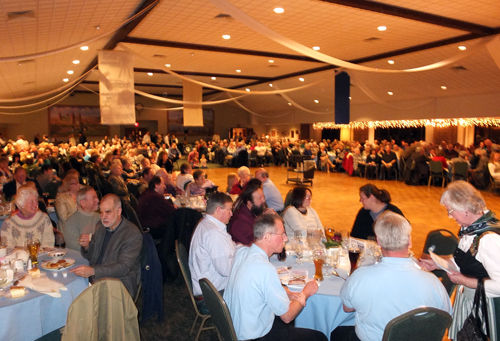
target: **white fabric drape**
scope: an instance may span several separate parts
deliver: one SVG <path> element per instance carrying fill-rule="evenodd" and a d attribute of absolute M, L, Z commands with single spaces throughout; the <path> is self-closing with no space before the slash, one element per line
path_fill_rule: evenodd
<path fill-rule="evenodd" d="M 134 97 L 134 71 L 133 56 L 127 52 L 119 51 L 100 50 L 98 54 L 100 77 L 99 87 L 100 103 L 101 124 L 108 125 L 126 125 L 135 124 L 136 120 L 135 116 Z"/>
<path fill-rule="evenodd" d="M 141 16 L 150 10 L 159 3 L 160 0 L 156 0 L 156 1 L 138 13 L 131 17 L 115 28 L 107 31 L 91 39 L 73 44 L 63 47 L 38 53 L 25 55 L 6 57 L 0 58 L 0 63 L 4 62 L 8 62 L 17 61 L 28 59 L 33 59 L 47 56 L 59 53 L 86 45 L 105 37 L 110 35 L 114 33 L 122 27 L 127 24 Z"/>
<path fill-rule="evenodd" d="M 183 80 L 183 101 L 194 102 L 199 102 L 196 104 L 184 104 L 183 117 L 183 126 L 203 126 L 203 113 L 201 104 L 202 100 L 202 86 L 185 80 Z"/>
<path fill-rule="evenodd" d="M 442 61 L 432 64 L 416 68 L 401 70 L 392 70 L 369 67 L 351 63 L 340 59 L 329 56 L 314 50 L 281 35 L 265 26 L 225 0 L 208 0 L 225 13 L 260 34 L 286 47 L 303 55 L 322 61 L 326 63 L 343 67 L 347 69 L 380 73 L 393 73 L 416 72 L 425 71 L 440 68 L 456 62 L 476 52 L 492 39 L 491 37 L 482 38 L 476 45 L 468 49 Z"/>
<path fill-rule="evenodd" d="M 253 91 L 239 90 L 220 87 L 216 86 L 212 84 L 201 82 L 184 76 L 172 71 L 163 64 L 153 61 L 148 58 L 137 53 L 127 47 L 121 42 L 118 46 L 128 52 L 132 53 L 142 59 L 146 61 L 150 64 L 161 70 L 166 72 L 178 78 L 192 82 L 203 86 L 204 87 L 222 91 L 227 92 L 240 94 L 253 95 L 273 95 L 281 93 L 286 93 L 300 90 L 305 89 L 312 86 L 320 83 L 324 81 L 323 79 L 298 87 L 283 90 L 263 91 Z"/>

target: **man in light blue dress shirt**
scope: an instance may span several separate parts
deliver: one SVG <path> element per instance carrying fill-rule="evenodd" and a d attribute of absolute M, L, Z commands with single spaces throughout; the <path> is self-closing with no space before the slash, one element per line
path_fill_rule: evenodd
<path fill-rule="evenodd" d="M 264 214 L 257 218 L 254 225 L 254 234 L 255 240 L 251 247 L 241 247 L 236 253 L 228 283 L 224 294 L 224 298 L 229 308 L 238 340 L 285 340 L 289 341 L 300 340 L 327 340 L 323 333 L 311 329 L 296 328 L 290 324 L 302 310 L 306 303 L 307 298 L 313 295 L 317 292 L 318 285 L 316 281 L 308 282 L 300 293 L 294 293 L 282 286 L 276 269 L 269 261 L 269 257 L 274 253 L 281 252 L 287 239 L 282 219 L 277 214 Z"/>
<path fill-rule="evenodd" d="M 255 173 L 255 177 L 261 181 L 263 185 L 263 190 L 266 202 L 268 207 L 276 211 L 276 212 L 280 212 L 284 210 L 284 202 L 280 192 L 276 186 L 269 178 L 269 173 L 263 168 L 259 168 Z"/>
<path fill-rule="evenodd" d="M 341 298 L 346 312 L 356 312 L 356 318 L 355 327 L 338 327 L 331 333 L 331 340 L 348 340 L 352 341 L 363 340 L 377 341 L 382 339 L 385 327 L 390 320 L 409 311 L 422 307 L 432 307 L 442 310 L 451 314 L 451 303 L 446 290 L 438 278 L 433 274 L 420 269 L 409 257 L 408 251 L 411 246 L 411 227 L 409 222 L 402 216 L 394 212 L 386 211 L 377 218 L 374 228 L 376 236 L 384 257 L 380 263 L 356 269 L 347 280 L 341 291 Z"/>

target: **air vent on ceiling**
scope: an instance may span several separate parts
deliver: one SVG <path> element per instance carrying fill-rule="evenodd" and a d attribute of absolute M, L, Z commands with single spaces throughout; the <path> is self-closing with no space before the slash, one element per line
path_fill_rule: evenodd
<path fill-rule="evenodd" d="M 367 38 L 362 41 L 368 42 L 380 40 L 382 38 L 374 37 L 369 37 L 371 38 Z"/>
<path fill-rule="evenodd" d="M 35 12 L 32 10 L 28 10 L 26 11 L 22 11 L 10 12 L 6 15 L 8 15 L 8 19 L 11 20 L 21 18 L 35 18 Z"/>
<path fill-rule="evenodd" d="M 213 18 L 233 18 L 229 15 L 224 13 L 220 13 Z"/>
<path fill-rule="evenodd" d="M 155 58 L 166 58 L 166 55 L 156 54 L 152 56 Z"/>
<path fill-rule="evenodd" d="M 459 65 L 458 66 L 454 66 L 450 68 L 453 70 L 461 71 L 464 70 L 469 70 L 463 66 Z"/>

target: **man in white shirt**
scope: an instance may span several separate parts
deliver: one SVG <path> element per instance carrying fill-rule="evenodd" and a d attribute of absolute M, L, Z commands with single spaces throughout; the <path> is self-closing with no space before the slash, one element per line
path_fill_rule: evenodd
<path fill-rule="evenodd" d="M 228 280 L 235 251 L 235 245 L 227 231 L 226 226 L 232 215 L 232 200 L 230 196 L 222 192 L 218 192 L 211 195 L 208 200 L 206 208 L 206 215 L 204 219 L 200 221 L 194 232 L 191 242 L 189 254 L 189 265 L 191 273 L 194 296 L 200 296 L 202 293 L 199 283 L 200 279 L 205 278 L 209 279 L 219 292 L 225 289 Z M 203 297 L 198 297 L 200 300 L 201 301 Z"/>
<path fill-rule="evenodd" d="M 281 194 L 278 189 L 274 184 L 269 178 L 269 173 L 263 168 L 259 168 L 255 173 L 255 177 L 261 181 L 263 185 L 263 190 L 266 202 L 268 207 L 275 210 L 278 213 L 284 210 L 284 202 Z"/>
<path fill-rule="evenodd" d="M 148 130 L 145 135 L 144 134 L 142 142 L 148 144 L 152 143 L 151 142 L 151 138 L 150 133 Z"/>

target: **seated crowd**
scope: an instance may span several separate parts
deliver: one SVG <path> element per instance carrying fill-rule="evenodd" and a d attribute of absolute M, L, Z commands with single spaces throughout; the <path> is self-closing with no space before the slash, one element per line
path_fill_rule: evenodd
<path fill-rule="evenodd" d="M 246 152 L 256 150 L 255 165 L 284 164 L 290 155 L 304 155 L 315 161 L 318 169 L 386 179 L 398 177 L 407 160 L 413 160 L 415 166 L 408 168 L 421 176 L 429 176 L 427 162 L 438 161 L 450 172 L 448 160 L 454 165 L 465 161 L 470 169 L 466 178 L 477 184 L 486 173 L 500 182 L 500 156 L 498 146 L 487 140 L 475 149 L 443 144 L 439 146 L 418 142 L 400 146 L 388 141 L 372 144 L 346 143 L 335 141 L 289 143 L 251 140 L 248 146 L 240 136 L 233 140 L 200 141 L 192 147 L 185 143 L 181 149 L 177 138 L 148 133 L 141 137 L 104 139 L 98 142 L 68 143 L 57 144 L 44 137 L 38 146 L 23 139 L 5 144 L 0 159 L 0 171 L 4 180 L 3 192 L 6 198 L 13 198 L 18 209 L 2 225 L 1 234 L 9 246 L 24 245 L 27 239 L 38 238 L 42 246 L 62 245 L 79 251 L 89 262 L 89 266 L 78 266 L 70 271 L 91 281 L 106 277 L 119 278 L 133 298 L 137 295 L 141 279 L 140 256 L 143 245 L 142 231 L 121 214 L 125 205 L 136 210 L 140 225 L 148 228 L 153 238 L 163 239 L 170 219 L 179 210 L 168 197 L 206 196 L 206 214 L 194 229 L 188 248 L 193 293 L 200 308 L 205 307 L 199 281 L 206 277 L 223 296 L 230 311 L 237 337 L 241 340 L 326 340 L 327 336 L 318 331 L 295 327 L 292 323 L 318 289 L 317 281 L 308 282 L 299 293 L 282 286 L 276 270 L 269 260 L 272 255 L 282 251 L 287 241 L 298 231 L 305 235 L 309 230 L 324 229 L 318 214 L 311 206 L 312 189 L 303 187 L 293 188 L 287 206 L 265 168 L 257 168 L 253 177 L 248 166 L 240 164 Z M 411 225 L 397 206 L 391 203 L 390 193 L 367 183 L 359 189 L 361 207 L 354 220 L 351 236 L 362 239 L 376 239 L 384 257 L 380 264 L 359 269 L 347 280 L 341 292 L 344 312 L 356 312 L 356 326 L 332 330 L 331 340 L 381 340 L 384 328 L 390 319 L 420 306 L 431 306 L 451 313 L 451 303 L 445 288 L 434 275 L 416 268 L 407 251 L 411 248 Z M 484 219 L 485 205 L 472 212 L 466 201 L 471 195 L 477 203 L 482 199 L 470 184 L 459 181 L 451 184 L 441 199 L 450 214 L 462 227 L 461 238 L 469 237 L 484 227 L 469 229 L 478 220 Z M 220 192 L 203 170 L 209 161 L 240 166 L 236 172 L 228 175 L 227 193 Z M 481 259 L 485 261 L 481 274 L 490 295 L 499 296 L 498 266 L 490 263 L 491 256 L 479 246 Z M 58 224 L 52 223 L 40 198 L 49 191 L 53 183 L 59 183 L 55 202 Z M 452 282 L 474 289 L 477 285 L 476 273 L 450 273 Z M 498 221 L 492 213 L 490 221 L 498 237 L 490 237 L 487 242 L 500 250 Z M 473 238 L 461 247 L 467 261 L 481 263 L 471 254 Z M 429 270 L 435 270 L 433 262 L 422 262 L 421 266 Z M 411 300 L 400 299 L 409 292 L 413 295 Z M 181 163 L 181 154 L 187 154 L 188 162 Z M 461 311 L 455 320 L 469 313 Z"/>

